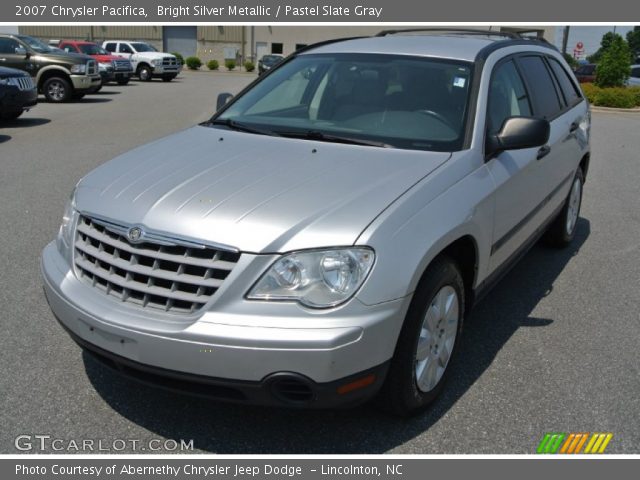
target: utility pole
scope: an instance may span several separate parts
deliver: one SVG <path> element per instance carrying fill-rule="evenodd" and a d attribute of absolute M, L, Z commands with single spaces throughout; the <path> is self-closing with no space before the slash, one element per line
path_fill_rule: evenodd
<path fill-rule="evenodd" d="M 567 53 L 568 42 L 570 29 L 570 26 L 566 25 L 568 26 L 565 26 L 563 32 L 562 49 L 562 53 L 565 54 Z"/>

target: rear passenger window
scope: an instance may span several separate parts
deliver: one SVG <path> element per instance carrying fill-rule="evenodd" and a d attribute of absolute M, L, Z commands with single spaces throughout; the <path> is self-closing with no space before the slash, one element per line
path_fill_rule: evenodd
<path fill-rule="evenodd" d="M 575 85 L 566 71 L 558 61 L 552 58 L 548 58 L 549 63 L 558 82 L 567 104 L 571 106 L 577 103 L 581 98 L 581 96 L 577 90 Z"/>
<path fill-rule="evenodd" d="M 521 78 L 512 60 L 508 61 L 496 67 L 492 75 L 489 90 L 487 121 L 489 134 L 494 134 L 498 132 L 507 118 L 514 116 L 531 116 L 531 110 L 528 96 Z"/>
<path fill-rule="evenodd" d="M 523 74 L 531 91 L 535 115 L 548 119 L 552 118 L 560 112 L 562 108 L 556 90 L 554 83 L 547 68 L 541 56 L 528 56 L 517 59 L 521 67 Z"/>
<path fill-rule="evenodd" d="M 110 52 L 115 52 L 116 50 L 116 43 L 107 43 L 105 49 Z"/>

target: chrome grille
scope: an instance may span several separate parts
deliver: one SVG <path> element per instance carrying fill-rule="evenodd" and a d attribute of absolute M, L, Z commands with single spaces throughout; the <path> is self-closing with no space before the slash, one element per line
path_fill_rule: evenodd
<path fill-rule="evenodd" d="M 176 66 L 178 65 L 177 58 L 173 57 L 163 57 L 163 65 L 168 66 Z"/>
<path fill-rule="evenodd" d="M 18 89 L 22 91 L 26 90 L 30 90 L 36 87 L 35 86 L 35 85 L 32 78 L 29 76 L 25 76 L 21 77 L 15 77 L 15 79 Z"/>
<path fill-rule="evenodd" d="M 162 310 L 166 312 L 182 314 L 192 313 L 203 307 L 221 286 L 239 259 L 240 254 L 207 247 L 201 248 L 172 245 L 163 245 L 147 241 L 143 243 L 133 244 L 125 237 L 108 229 L 98 221 L 82 215 L 78 222 L 75 238 L 74 261 L 79 278 L 108 295 L 141 308 Z"/>

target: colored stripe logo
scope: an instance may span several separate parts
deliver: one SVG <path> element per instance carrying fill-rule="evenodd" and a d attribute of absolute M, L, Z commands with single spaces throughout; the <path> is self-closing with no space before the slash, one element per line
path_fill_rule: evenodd
<path fill-rule="evenodd" d="M 577 454 L 581 453 L 588 454 L 603 454 L 609 443 L 613 437 L 613 433 L 588 433 L 546 433 L 539 444 L 536 453 L 541 454 Z"/>

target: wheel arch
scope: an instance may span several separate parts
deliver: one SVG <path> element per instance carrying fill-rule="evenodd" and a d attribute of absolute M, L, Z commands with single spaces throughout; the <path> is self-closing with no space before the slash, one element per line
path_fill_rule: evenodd
<path fill-rule="evenodd" d="M 590 160 L 590 152 L 584 155 L 581 160 L 579 164 L 579 165 L 582 170 L 583 176 L 583 180 L 586 181 L 589 168 Z"/>
<path fill-rule="evenodd" d="M 38 90 L 41 93 L 44 82 L 50 78 L 58 76 L 63 78 L 73 85 L 70 75 L 70 71 L 66 69 L 59 66 L 49 66 L 45 67 L 38 72 L 36 81 Z"/>

